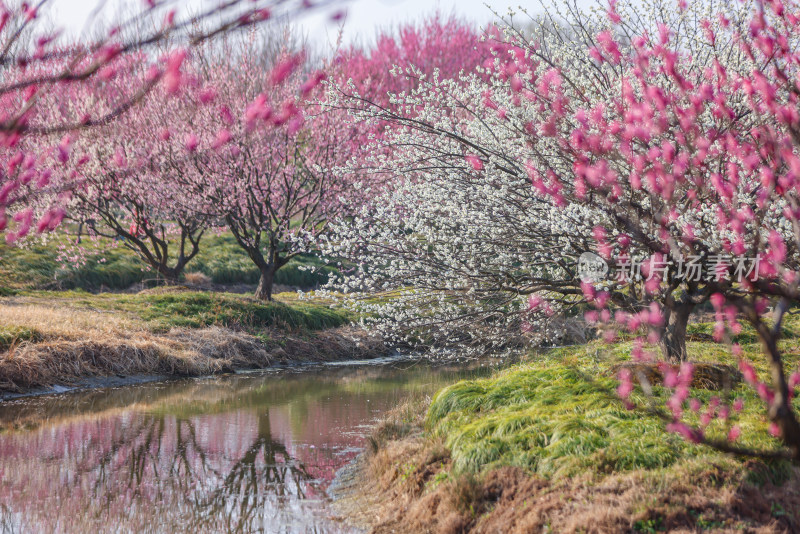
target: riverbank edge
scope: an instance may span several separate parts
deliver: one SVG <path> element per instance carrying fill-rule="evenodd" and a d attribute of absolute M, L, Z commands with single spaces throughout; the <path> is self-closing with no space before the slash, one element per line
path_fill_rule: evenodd
<path fill-rule="evenodd" d="M 49 340 L 45 342 L 27 341 L 13 347 L 18 356 L 5 354 L 0 363 L 0 402 L 19 398 L 100 388 L 128 386 L 152 382 L 201 377 L 298 365 L 374 359 L 389 355 L 393 350 L 377 337 L 356 326 L 343 326 L 311 332 L 293 333 L 277 328 L 268 329 L 265 335 L 258 337 L 224 327 L 193 329 L 173 329 L 163 334 L 151 335 L 138 346 L 127 339 L 94 340 L 89 336 L 84 340 Z M 30 359 L 41 365 L 54 364 L 60 371 L 44 380 L 34 376 L 32 380 L 18 379 L 30 365 Z M 115 364 L 127 360 L 123 366 L 136 371 L 123 373 Z M 28 361 L 16 365 L 14 359 Z"/>
<path fill-rule="evenodd" d="M 404 533 L 577 532 L 749 532 L 757 533 L 796 532 L 799 526 L 800 487 L 790 480 L 776 485 L 769 481 L 755 483 L 735 472 L 709 465 L 708 472 L 671 474 L 644 471 L 610 474 L 600 479 L 582 475 L 553 481 L 514 466 L 495 466 L 476 473 L 456 473 L 443 438 L 431 435 L 424 425 L 431 399 L 416 399 L 393 410 L 373 428 L 364 451 L 338 471 L 328 492 L 337 521 L 351 528 L 375 534 Z M 757 472 L 762 466 L 758 461 L 746 461 L 743 467 Z M 800 469 L 789 478 L 800 479 Z"/>

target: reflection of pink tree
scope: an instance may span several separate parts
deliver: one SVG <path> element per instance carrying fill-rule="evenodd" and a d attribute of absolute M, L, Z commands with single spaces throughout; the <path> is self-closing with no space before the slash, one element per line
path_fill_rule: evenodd
<path fill-rule="evenodd" d="M 264 525 L 292 521 L 295 516 L 312 512 L 303 501 L 324 499 L 325 489 L 337 469 L 356 454 L 350 451 L 361 443 L 361 435 L 344 432 L 372 419 L 369 403 L 351 411 L 351 402 L 341 405 L 307 403 L 303 392 L 291 401 L 292 409 L 281 402 L 266 407 L 263 388 L 237 391 L 235 404 L 242 403 L 240 410 L 181 417 L 127 411 L 123 416 L 116 411 L 80 417 L 61 424 L 47 424 L 34 431 L 4 434 L 0 440 L 0 474 L 5 482 L 0 489 L 0 500 L 11 513 L 23 512 L 28 528 L 48 531 L 57 523 L 75 530 L 89 528 L 88 520 L 137 530 L 153 524 L 153 510 L 158 510 L 158 527 L 191 525 L 196 529 L 240 528 L 247 532 Z M 380 409 L 393 404 L 388 397 Z M 296 421 L 296 411 L 307 415 Z"/>
<path fill-rule="evenodd" d="M 0 500 L 15 517 L 26 521 L 23 530 L 52 531 L 57 524 L 61 530 L 84 531 L 109 526 L 135 531 L 148 528 L 186 530 L 188 524 L 216 531 L 228 525 L 241 525 L 243 531 L 256 531 L 258 526 L 290 523 L 315 524 L 334 472 L 352 459 L 363 445 L 363 436 L 379 416 L 407 395 L 410 387 L 430 390 L 430 370 L 422 368 L 403 371 L 377 366 L 367 369 L 327 368 L 311 374 L 285 374 L 272 378 L 246 376 L 97 391 L 41 398 L 0 409 L 0 420 L 8 430 L 0 434 Z"/>
<path fill-rule="evenodd" d="M 5 459 L 14 461 L 1 466 L 3 480 L 2 501 L 13 510 L 23 510 L 31 528 L 44 528 L 52 522 L 77 521 L 74 528 L 87 528 L 80 518 L 96 517 L 108 524 L 116 524 L 124 518 L 128 526 L 140 528 L 152 523 L 152 507 L 170 511 L 161 518 L 161 525 L 195 524 L 198 528 L 218 528 L 221 524 L 247 529 L 270 521 L 270 514 L 281 514 L 281 499 L 290 494 L 301 500 L 313 481 L 303 465 L 291 456 L 283 443 L 272 438 L 268 415 L 257 416 L 247 410 L 233 414 L 185 419 L 170 417 L 134 416 L 127 423 L 115 417 L 69 423 L 54 429 L 42 429 L 33 436 L 7 437 L 0 444 Z M 37 466 L 26 466 L 31 448 L 37 449 Z M 41 464 L 41 458 L 58 459 L 51 463 Z M 60 511 L 54 517 L 52 509 Z"/>

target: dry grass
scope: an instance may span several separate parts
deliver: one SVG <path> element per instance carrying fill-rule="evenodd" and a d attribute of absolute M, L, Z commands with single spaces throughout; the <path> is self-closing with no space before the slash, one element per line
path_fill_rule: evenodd
<path fill-rule="evenodd" d="M 205 287 L 212 284 L 212 280 L 209 276 L 204 273 L 200 272 L 187 272 L 184 276 L 184 280 L 186 284 L 194 286 L 201 286 Z"/>
<path fill-rule="evenodd" d="M 732 365 L 702 362 L 696 362 L 694 366 L 694 371 L 690 387 L 697 389 L 715 390 L 715 391 L 735 389 L 743 380 L 741 372 Z M 639 382 L 645 381 L 652 385 L 661 385 L 663 381 L 663 374 L 658 364 L 646 362 L 627 362 L 619 364 L 612 365 L 606 375 L 611 376 L 617 376 L 620 368 L 626 368 L 630 370 Z M 679 366 L 673 365 L 673 369 L 677 371 Z"/>
<path fill-rule="evenodd" d="M 0 325 L 12 327 L 16 326 L 36 329 L 38 331 L 49 336 L 70 338 L 85 332 L 114 334 L 144 329 L 144 323 L 128 315 L 97 310 L 86 310 L 49 306 L 44 304 L 4 303 L 0 305 Z"/>
<path fill-rule="evenodd" d="M 293 360 L 328 360 L 375 355 L 384 352 L 382 344 L 349 327 L 295 336 L 277 329 L 267 330 L 257 336 L 219 326 L 200 328 L 171 328 L 165 332 L 155 331 L 145 322 L 132 314 L 110 310 L 55 307 L 37 303 L 3 302 L 0 306 L 0 326 L 11 331 L 25 331 L 27 335 L 14 340 L 4 349 L 0 346 L 0 392 L 23 392 L 30 389 L 62 384 L 71 384 L 80 379 L 98 376 L 151 374 L 175 376 L 199 376 L 231 371 L 240 368 L 262 368 L 278 362 Z"/>
<path fill-rule="evenodd" d="M 11 346 L 4 354 L 0 354 L 0 389 L 17 392 L 32 388 L 73 382 L 80 378 L 111 375 L 157 374 L 186 376 L 212 374 L 246 366 L 267 366 L 272 358 L 254 337 L 217 327 L 194 330 L 174 329 L 162 334 L 153 333 L 140 322 L 125 315 L 98 311 L 54 309 L 36 305 L 0 306 L 0 324 L 11 326 L 23 326 L 36 332 L 38 341 L 22 341 Z"/>

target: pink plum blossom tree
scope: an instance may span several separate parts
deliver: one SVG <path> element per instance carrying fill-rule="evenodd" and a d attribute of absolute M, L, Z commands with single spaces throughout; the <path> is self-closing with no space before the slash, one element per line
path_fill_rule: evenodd
<path fill-rule="evenodd" d="M 57 227 L 65 213 L 63 205 L 72 187 L 71 178 L 54 180 L 50 163 L 41 160 L 56 152 L 58 161 L 65 165 L 73 158 L 71 146 L 81 131 L 110 123 L 133 107 L 155 87 L 163 86 L 168 94 L 174 94 L 185 81 L 181 69 L 187 50 L 218 36 L 263 23 L 270 19 L 291 19 L 296 13 L 312 8 L 309 2 L 265 1 L 248 2 L 233 0 L 201 10 L 196 16 L 185 16 L 176 1 L 145 1 L 142 8 L 132 16 L 102 32 L 102 37 L 65 43 L 57 33 L 43 30 L 40 22 L 48 2 L 24 3 L 0 6 L 0 67 L 3 71 L 0 93 L 2 108 L 0 115 L 0 166 L 3 170 L 0 179 L 0 232 L 4 232 L 7 243 L 12 243 L 33 231 L 43 232 Z M 104 79 L 113 78 L 116 73 L 112 63 L 121 56 L 139 51 L 147 53 L 160 48 L 164 53 L 139 72 L 138 79 L 128 78 L 130 85 L 123 98 L 116 94 L 105 93 Z M 69 98 L 69 93 L 86 94 L 91 85 L 94 108 L 76 120 L 60 121 L 48 112 L 47 103 Z M 331 2 L 321 2 L 312 7 L 324 7 Z"/>
<path fill-rule="evenodd" d="M 184 88 L 178 109 L 168 118 L 169 127 L 154 134 L 159 137 L 157 153 L 147 155 L 148 162 L 164 159 L 164 164 L 154 164 L 157 173 L 168 167 L 180 197 L 173 204 L 202 219 L 225 224 L 262 274 L 255 297 L 271 300 L 275 273 L 326 229 L 327 222 L 343 210 L 342 197 L 355 198 L 359 193 L 350 186 L 348 173 L 329 173 L 341 159 L 349 157 L 354 135 L 341 113 L 323 110 L 316 100 L 321 94 L 321 82 L 327 75 L 326 69 L 311 69 L 303 51 L 283 50 L 272 56 L 262 53 L 266 48 L 252 47 L 238 53 L 227 48 L 232 43 L 196 56 L 191 63 L 191 82 Z M 270 33 L 266 39 L 282 36 Z M 251 41 L 265 36 L 254 34 Z"/>

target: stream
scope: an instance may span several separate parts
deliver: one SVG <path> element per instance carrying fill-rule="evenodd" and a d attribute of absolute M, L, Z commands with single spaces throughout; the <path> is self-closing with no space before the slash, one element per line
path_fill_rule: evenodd
<path fill-rule="evenodd" d="M 350 362 L 90 390 L 0 401 L 0 532 L 223 532 L 328 533 L 349 532 L 330 512 L 327 490 L 337 471 L 363 450 L 366 435 L 383 414 L 411 395 L 427 395 L 459 379 L 485 375 L 500 362 L 483 361 L 454 365 L 439 365 L 422 360 L 386 359 L 375 362 Z"/>

